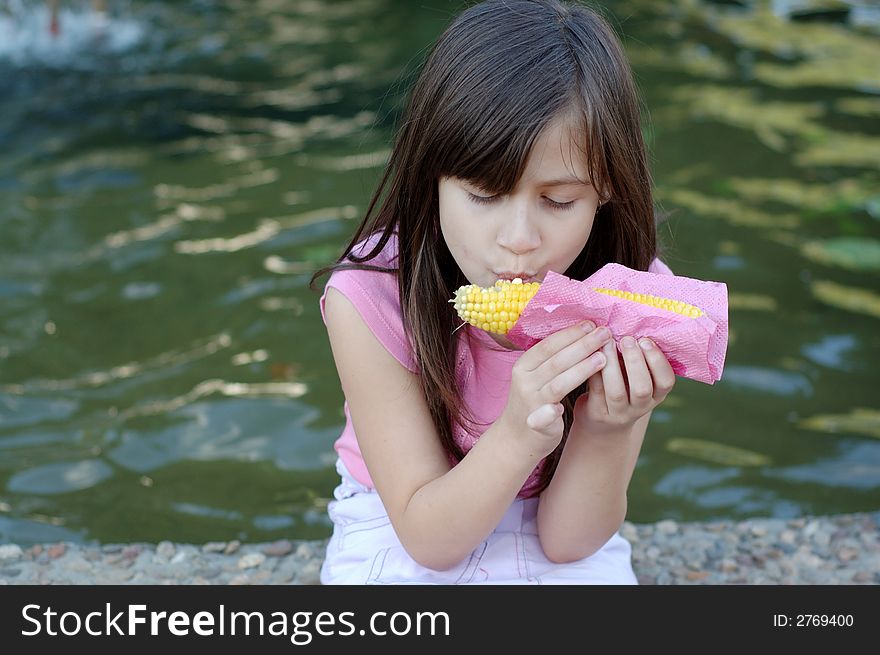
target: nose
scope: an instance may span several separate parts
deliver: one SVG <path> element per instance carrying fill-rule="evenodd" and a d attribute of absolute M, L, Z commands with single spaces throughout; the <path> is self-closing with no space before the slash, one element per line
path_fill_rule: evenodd
<path fill-rule="evenodd" d="M 497 236 L 497 243 L 504 248 L 517 255 L 525 254 L 534 250 L 540 245 L 540 234 L 531 217 L 528 207 L 521 205 L 512 212 L 500 227 Z"/>

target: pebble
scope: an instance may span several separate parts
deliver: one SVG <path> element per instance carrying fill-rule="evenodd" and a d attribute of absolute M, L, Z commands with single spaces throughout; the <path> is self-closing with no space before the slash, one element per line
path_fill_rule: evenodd
<path fill-rule="evenodd" d="M 266 556 L 275 557 L 282 557 L 288 555 L 293 549 L 293 544 L 288 540 L 280 540 L 264 547 L 262 551 Z"/>
<path fill-rule="evenodd" d="M 13 544 L 8 544 L 0 546 L 0 560 L 14 560 L 20 558 L 22 555 L 23 551 L 20 546 Z"/>
<path fill-rule="evenodd" d="M 632 543 L 633 568 L 641 585 L 826 584 L 880 584 L 880 512 L 874 513 L 791 519 L 755 519 L 742 521 L 686 522 L 666 520 L 653 524 L 624 523 L 620 533 Z M 320 584 L 320 569 L 327 540 L 301 541 L 283 539 L 269 543 L 211 542 L 199 545 L 172 542 L 90 545 L 72 543 L 0 545 L 0 585 L 43 584 L 195 584 L 213 585 Z"/>
<path fill-rule="evenodd" d="M 266 556 L 262 553 L 256 552 L 254 553 L 248 553 L 240 558 L 237 564 L 238 568 L 243 569 L 248 569 L 258 567 L 266 560 Z"/>

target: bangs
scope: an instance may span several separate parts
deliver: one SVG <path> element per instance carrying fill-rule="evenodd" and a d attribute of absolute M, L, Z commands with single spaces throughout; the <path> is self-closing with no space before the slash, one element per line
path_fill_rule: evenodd
<path fill-rule="evenodd" d="M 531 121 L 467 121 L 471 127 L 460 140 L 448 139 L 444 145 L 444 156 L 436 160 L 438 165 L 434 178 L 452 177 L 464 180 L 491 194 L 508 194 L 515 188 L 524 171 L 533 146 L 545 129 L 558 119 L 565 124 L 565 133 L 569 136 L 567 150 L 564 154 L 570 172 L 575 175 L 573 160 L 577 158 L 586 163 L 589 178 L 581 181 L 592 184 L 600 191 L 606 178 L 601 146 L 602 138 L 586 107 L 579 106 L 570 99 L 560 99 L 558 110 L 536 120 L 533 112 Z"/>

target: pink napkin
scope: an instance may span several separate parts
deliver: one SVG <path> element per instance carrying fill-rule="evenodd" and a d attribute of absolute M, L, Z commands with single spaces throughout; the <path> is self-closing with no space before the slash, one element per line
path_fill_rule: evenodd
<path fill-rule="evenodd" d="M 622 336 L 649 337 L 665 355 L 677 375 L 711 384 L 721 378 L 728 340 L 728 301 L 726 284 L 678 276 L 637 271 L 611 262 L 584 281 L 578 281 L 549 271 L 539 289 L 506 337 L 517 346 L 526 350 L 550 334 L 584 320 L 592 320 L 597 326 L 608 325 L 617 343 Z M 652 295 L 682 301 L 700 308 L 705 313 L 701 317 L 691 318 L 666 310 L 596 292 L 592 288 L 605 288 Z"/>

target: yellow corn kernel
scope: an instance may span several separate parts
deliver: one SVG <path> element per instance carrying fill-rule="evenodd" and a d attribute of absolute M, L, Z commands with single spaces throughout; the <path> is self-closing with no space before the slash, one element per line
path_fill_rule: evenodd
<path fill-rule="evenodd" d="M 465 285 L 456 290 L 455 297 L 451 300 L 459 317 L 466 322 L 487 331 L 505 335 L 513 326 L 527 303 L 538 291 L 540 283 L 524 283 L 519 277 L 511 281 L 505 280 L 498 280 L 493 287 L 483 288 L 473 285 Z"/>
<path fill-rule="evenodd" d="M 670 311 L 692 318 L 697 318 L 703 316 L 704 312 L 697 307 L 683 302 L 647 294 L 638 294 L 630 292 L 613 289 L 599 288 L 592 289 L 597 292 L 631 301 Z"/>

